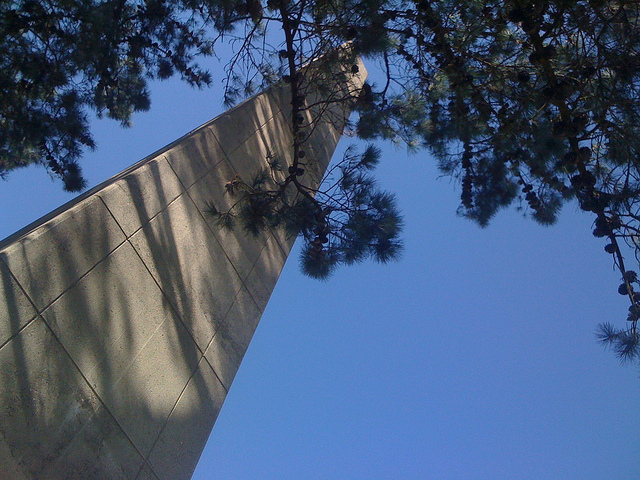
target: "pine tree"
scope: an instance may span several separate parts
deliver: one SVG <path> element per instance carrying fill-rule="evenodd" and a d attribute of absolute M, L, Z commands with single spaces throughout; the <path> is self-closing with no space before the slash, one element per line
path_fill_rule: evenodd
<path fill-rule="evenodd" d="M 87 108 L 114 119 L 127 126 L 134 111 L 147 110 L 150 104 L 146 81 L 150 78 L 167 78 L 177 71 L 185 81 L 195 86 L 206 86 L 210 81 L 210 76 L 196 65 L 195 57 L 212 53 L 212 40 L 207 37 L 202 19 L 213 16 L 220 7 L 204 3 L 194 10 L 192 2 L 177 0 L 153 0 L 141 2 L 126 0 L 14 0 L 0 3 L 0 55 L 2 59 L 0 74 L 0 177 L 14 169 L 34 163 L 44 166 L 52 175 L 62 178 L 65 190 L 78 191 L 86 186 L 78 162 L 84 148 L 96 147 L 88 127 Z"/>
<path fill-rule="evenodd" d="M 361 118 L 359 127 L 363 136 L 399 135 L 430 148 L 438 160 L 442 171 L 459 179 L 462 187 L 460 213 L 484 226 L 498 210 L 516 202 L 538 222 L 551 225 L 564 201 L 576 200 L 582 209 L 595 215 L 593 235 L 606 239 L 605 251 L 610 254 L 623 282 L 617 291 L 630 299 L 628 327 L 616 329 L 607 324 L 601 325 L 597 336 L 624 360 L 640 360 L 639 336 L 637 332 L 640 304 L 636 271 L 626 269 L 625 255 L 638 259 L 640 171 L 640 83 L 640 3 L 632 1 L 452 1 L 430 2 L 421 0 L 406 10 L 391 12 L 389 29 L 397 32 L 395 50 L 384 52 L 390 84 L 405 82 L 399 92 L 382 91 Z"/>
<path fill-rule="evenodd" d="M 323 13 L 325 22 L 321 24 L 307 17 L 317 17 L 319 6 L 293 2 L 269 2 L 259 23 L 277 25 L 276 31 L 282 32 L 281 43 L 272 46 L 265 38 L 268 28 L 250 28 L 232 62 L 243 66 L 244 78 L 233 71 L 227 83 L 226 100 L 230 104 L 243 92 L 253 92 L 253 69 L 262 72 L 262 83 L 282 82 L 288 86 L 291 98 L 290 120 L 293 140 L 290 165 L 285 167 L 280 159 L 282 152 L 276 152 L 267 159 L 271 168 L 247 181 L 235 177 L 228 185 L 228 192 L 236 200 L 229 210 L 221 211 L 211 204 L 210 213 L 217 218 L 222 227 L 232 228 L 238 223 L 250 233 L 258 234 L 266 228 L 283 228 L 292 235 L 299 235 L 304 242 L 300 261 L 302 272 L 314 278 L 327 279 L 339 264 L 352 264 L 368 258 L 383 262 L 398 258 L 402 248 L 399 238 L 403 223 L 392 194 L 378 190 L 371 174 L 379 159 L 380 151 L 371 145 L 360 154 L 349 148 L 342 160 L 329 169 L 321 186 L 317 188 L 315 179 L 306 173 L 318 170 L 307 150 L 306 141 L 314 127 L 321 122 L 334 122 L 338 131 L 342 130 L 345 120 L 343 112 L 349 112 L 361 99 L 361 91 L 352 86 L 351 77 L 360 71 L 354 43 L 344 43 L 343 33 L 347 30 L 340 22 L 328 19 L 328 13 Z M 259 44 L 260 57 L 255 56 L 255 44 Z"/>
<path fill-rule="evenodd" d="M 272 82 L 288 82 L 292 93 L 293 163 L 284 169 L 273 157 L 271 170 L 250 181 L 230 180 L 230 189 L 239 198 L 232 211 L 212 211 L 226 226 L 236 221 L 252 232 L 268 226 L 287 228 L 304 236 L 303 270 L 312 276 L 327 277 L 337 265 L 372 257 L 383 262 L 398 255 L 401 220 L 390 194 L 378 191 L 370 173 L 378 154 L 373 146 L 361 153 L 351 152 L 330 172 L 334 181 L 315 190 L 302 179 L 312 160 L 305 157 L 304 124 L 314 89 L 334 90 L 346 80 L 357 54 L 380 66 L 384 80 L 381 85 L 366 85 L 357 95 L 336 91 L 332 102 L 348 102 L 358 113 L 354 128 L 362 139 L 404 141 L 412 148 L 426 148 L 435 156 L 442 171 L 456 179 L 462 188 L 459 213 L 485 227 L 498 210 L 513 204 L 542 225 L 552 225 L 563 204 L 573 200 L 594 217 L 594 235 L 603 239 L 622 280 L 618 292 L 631 302 L 626 329 L 603 325 L 598 336 L 624 359 L 639 360 L 640 285 L 635 271 L 625 264 L 639 259 L 640 207 L 640 3 L 634 0 L 280 0 L 111 0 L 104 2 L 89 0 L 8 1 L 0 6 L 0 22 L 3 68 L 0 72 L 0 174 L 30 163 L 39 163 L 64 180 L 66 189 L 76 190 L 83 186 L 78 161 L 83 146 L 93 146 L 86 118 L 88 108 L 127 123 L 133 111 L 149 108 L 146 79 L 166 77 L 176 72 L 195 86 L 207 85 L 211 78 L 195 64 L 196 56 L 211 54 L 216 42 L 240 40 L 229 64 L 225 99 L 230 103 Z M 349 50 L 338 48 L 349 41 Z"/>

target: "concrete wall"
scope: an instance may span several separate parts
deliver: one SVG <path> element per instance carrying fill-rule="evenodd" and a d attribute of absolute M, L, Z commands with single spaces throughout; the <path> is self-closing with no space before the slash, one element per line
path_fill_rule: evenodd
<path fill-rule="evenodd" d="M 271 231 L 258 237 L 220 230 L 204 212 L 210 200 L 220 209 L 231 202 L 223 186 L 237 175 L 248 180 L 254 172 L 266 166 L 267 152 L 280 153 L 289 162 L 292 138 L 288 122 L 289 100 L 286 90 L 273 87 L 215 119 L 0 243 L 0 479 L 179 479 L 190 478 L 242 358 L 295 239 Z M 334 122 L 317 122 L 306 151 L 320 161 L 315 171 L 306 174 L 319 179 L 334 150 L 343 128 Z"/>

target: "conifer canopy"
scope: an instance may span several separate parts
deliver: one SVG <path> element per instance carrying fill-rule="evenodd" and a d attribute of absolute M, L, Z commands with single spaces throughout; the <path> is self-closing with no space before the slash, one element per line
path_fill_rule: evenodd
<path fill-rule="evenodd" d="M 363 139 L 404 142 L 411 148 L 431 152 L 443 173 L 454 177 L 461 187 L 459 214 L 485 226 L 499 209 L 514 205 L 543 225 L 553 224 L 564 202 L 572 201 L 594 216 L 593 236 L 603 238 L 604 249 L 620 273 L 619 293 L 628 297 L 630 304 L 627 325 L 620 329 L 604 324 L 598 336 L 624 359 L 638 359 L 640 348 L 636 327 L 640 314 L 640 284 L 634 269 L 640 250 L 640 2 L 631 0 L 155 0 L 12 0 L 0 3 L 0 127 L 0 176 L 26 165 L 37 163 L 62 180 L 65 190 L 80 191 L 85 184 L 79 163 L 83 150 L 95 146 L 88 127 L 88 114 L 106 115 L 128 125 L 133 112 L 150 108 L 147 82 L 176 74 L 196 88 L 210 84 L 212 76 L 197 65 L 200 57 L 214 54 L 217 45 L 229 41 L 235 46 L 226 77 L 225 101 L 230 104 L 262 87 L 281 81 L 291 86 L 292 98 L 291 121 L 294 131 L 293 164 L 285 169 L 277 158 L 286 152 L 273 152 L 270 170 L 255 178 L 232 181 L 228 189 L 238 198 L 231 210 L 210 209 L 227 228 L 241 227 L 258 234 L 263 228 L 285 228 L 305 238 L 301 267 L 310 276 L 326 278 L 336 266 L 371 258 L 384 262 L 399 255 L 402 222 L 392 195 L 377 189 L 372 173 L 380 153 L 373 145 L 362 152 L 349 151 L 329 172 L 329 181 L 314 189 L 305 179 L 313 160 L 305 149 L 305 127 L 318 90 L 356 112 L 351 128 Z M 374 66 L 377 80 L 355 93 L 337 87 L 358 70 L 356 55 Z"/>

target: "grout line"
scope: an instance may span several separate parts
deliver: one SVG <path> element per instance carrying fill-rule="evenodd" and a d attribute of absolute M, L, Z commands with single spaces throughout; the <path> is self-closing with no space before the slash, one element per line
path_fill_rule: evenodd
<path fill-rule="evenodd" d="M 155 475 L 160 478 L 155 472 L 150 458 L 157 444 L 165 430 L 172 415 L 176 409 L 180 401 L 183 397 L 187 388 L 198 372 L 201 371 L 201 365 L 206 364 L 207 367 L 211 369 L 216 378 L 216 379 L 224 391 L 224 397 L 220 406 L 215 415 L 214 426 L 228 393 L 228 390 L 216 372 L 207 360 L 204 354 L 200 359 L 195 368 L 178 397 L 167 417 L 155 440 L 152 445 L 148 455 L 144 460 L 152 470 Z M 204 450 L 204 445 L 202 447 Z"/>
<path fill-rule="evenodd" d="M 139 251 L 131 241 L 133 233 L 126 241 L 131 247 L 134 251 L 160 291 L 170 306 L 172 310 L 180 321 L 192 339 L 198 350 L 204 355 L 204 352 L 196 340 L 194 335 L 188 327 L 187 324 L 178 310 L 177 307 L 171 299 L 166 293 L 147 264 L 142 257 Z M 188 192 L 184 192 L 188 199 L 195 207 L 199 213 L 199 210 L 191 198 Z M 224 314 L 223 319 L 227 314 L 233 304 L 232 303 L 228 310 Z M 175 201 L 183 195 L 181 193 L 180 197 L 177 197 L 170 205 Z M 203 220 L 206 228 L 208 228 L 208 224 Z M 243 285 L 242 279 L 237 275 Z M 217 242 L 220 243 L 215 236 Z M 230 262 L 232 266 L 234 264 Z M 167 208 L 170 206 L 168 204 Z M 214 333 L 215 336 L 215 330 Z"/>
<path fill-rule="evenodd" d="M 16 285 L 23 293 L 33 308 L 34 314 L 23 326 L 19 327 L 17 331 L 9 336 L 6 341 L 0 342 L 0 350 L 8 343 L 22 332 L 23 330 L 40 316 L 40 313 L 36 305 L 22 285 L 16 277 L 8 265 L 0 254 L 0 262 L 5 266 L 10 278 L 14 281 Z"/>
<path fill-rule="evenodd" d="M 74 366 L 84 382 L 94 395 L 97 400 L 114 422 L 131 445 L 139 455 L 144 464 L 144 456 L 135 443 L 106 404 L 91 383 L 84 374 L 59 338 L 50 326 L 46 322 L 43 317 L 38 317 L 41 318 L 45 327 L 51 334 L 65 353 L 70 361 Z M 74 439 L 86 429 L 91 422 L 90 420 L 96 416 L 96 412 L 93 412 L 88 421 L 79 429 L 74 437 Z M 75 391 L 79 389 L 77 385 Z M 73 442 L 69 442 L 70 445 Z"/>
<path fill-rule="evenodd" d="M 183 396 L 189 384 L 194 377 L 199 368 L 205 355 L 202 355 L 196 365 L 194 370 L 191 373 L 185 384 L 164 421 L 162 426 L 159 431 L 158 434 L 152 444 L 148 454 L 144 459 L 151 466 L 150 458 L 153 451 L 166 427 L 168 423 L 169 419 L 175 410 L 180 400 Z"/>
<path fill-rule="evenodd" d="M 104 256 L 99 259 L 84 273 L 67 285 L 61 293 L 57 295 L 51 300 L 44 305 L 42 309 L 39 309 L 34 301 L 33 303 L 38 315 L 42 314 L 54 304 L 59 299 L 66 293 L 76 285 L 90 273 L 99 265 L 107 259 L 126 242 L 126 235 L 124 239 L 111 248 Z M 122 230 L 122 229 L 107 207 L 107 213 L 111 216 L 118 227 Z M 101 203 L 106 207 L 102 199 L 98 197 Z"/>

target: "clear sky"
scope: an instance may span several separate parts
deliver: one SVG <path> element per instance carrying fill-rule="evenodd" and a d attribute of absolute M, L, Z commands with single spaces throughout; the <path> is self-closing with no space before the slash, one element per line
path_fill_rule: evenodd
<path fill-rule="evenodd" d="M 627 303 L 616 291 L 619 281 L 602 241 L 591 236 L 591 219 L 567 205 L 556 227 L 541 227 L 512 210 L 500 213 L 486 230 L 455 215 L 459 191 L 449 179 L 440 177 L 427 153 L 411 156 L 387 144 L 378 174 L 381 186 L 395 192 L 405 216 L 405 254 L 400 262 L 384 265 L 368 263 L 341 269 L 326 283 L 305 278 L 299 273 L 295 250 L 290 257 L 230 391 L 193 479 L 435 479 L 554 479 L 573 480 L 640 479 L 640 372 L 636 367 L 620 367 L 616 358 L 595 342 L 594 331 L 599 322 L 610 321 L 620 326 L 625 323 Z M 173 80 L 153 85 L 152 112 L 136 115 L 133 129 L 123 130 L 113 121 L 103 120 L 95 123 L 98 150 L 87 154 L 82 164 L 92 187 L 222 112 L 220 88 L 196 91 Z M 72 198 L 41 169 L 28 169 L 10 174 L 8 182 L 0 182 L 1 238 L 6 236 Z M 344 137 L 340 149 L 355 141 Z M 212 64 L 215 73 L 223 65 Z"/>

